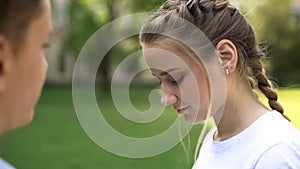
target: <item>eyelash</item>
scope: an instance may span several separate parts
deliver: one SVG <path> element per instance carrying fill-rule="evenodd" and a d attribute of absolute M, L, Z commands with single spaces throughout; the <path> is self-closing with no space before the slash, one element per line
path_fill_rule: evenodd
<path fill-rule="evenodd" d="M 182 81 L 184 77 L 185 76 L 181 76 L 178 80 L 172 80 L 172 84 L 176 85 L 182 82 Z"/>
<path fill-rule="evenodd" d="M 172 79 L 174 78 L 170 78 L 173 80 L 170 80 L 172 85 L 177 85 L 182 82 L 182 81 L 184 78 L 184 76 L 182 76 L 177 80 Z M 158 77 L 159 85 L 157 86 L 160 86 L 162 82 L 161 81 Z"/>
<path fill-rule="evenodd" d="M 45 49 L 49 47 L 50 45 L 48 42 L 44 44 L 43 45 L 43 49 Z"/>

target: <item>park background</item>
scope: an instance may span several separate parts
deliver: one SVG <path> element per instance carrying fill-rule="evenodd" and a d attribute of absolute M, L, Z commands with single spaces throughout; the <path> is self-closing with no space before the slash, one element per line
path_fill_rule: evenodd
<path fill-rule="evenodd" d="M 189 136 L 183 140 L 183 144 L 189 148 L 186 153 L 181 143 L 169 151 L 155 157 L 140 159 L 132 159 L 117 156 L 106 151 L 99 147 L 89 138 L 81 127 L 74 110 L 72 98 L 72 89 L 71 85 L 74 65 L 77 57 L 84 44 L 92 34 L 107 23 L 125 15 L 151 11 L 161 4 L 164 0 L 65 0 L 53 0 L 53 16 L 55 29 L 51 39 L 51 47 L 46 51 L 49 64 L 49 69 L 46 83 L 36 110 L 33 122 L 27 126 L 8 133 L 1 137 L 0 144 L 0 156 L 21 169 L 81 169 L 85 168 L 92 169 L 133 169 L 137 168 L 150 169 L 154 168 L 175 169 L 188 169 L 192 166 L 196 140 L 201 130 L 202 124 L 196 125 L 190 132 Z M 239 8 L 246 16 L 256 30 L 258 38 L 262 45 L 266 47 L 267 56 L 264 62 L 268 67 L 267 71 L 270 78 L 278 85 L 279 101 L 283 106 L 287 115 L 291 118 L 293 124 L 300 130 L 300 85 L 300 0 L 255 0 L 246 2 L 241 0 L 234 0 L 233 4 L 238 4 Z M 178 116 L 169 106 L 158 120 L 148 125 L 141 125 L 130 123 L 120 115 L 114 107 L 111 96 L 107 89 L 110 85 L 110 79 L 115 67 L 129 54 L 140 49 L 137 36 L 125 40 L 113 48 L 101 63 L 97 78 L 97 98 L 101 98 L 101 102 L 97 102 L 108 122 L 120 132 L 133 137 L 152 136 L 167 129 Z M 136 82 L 131 85 L 130 92 L 131 100 L 135 106 L 141 110 L 145 110 L 149 107 L 148 98 L 149 91 L 157 87 L 151 79 L 144 79 L 142 83 Z"/>

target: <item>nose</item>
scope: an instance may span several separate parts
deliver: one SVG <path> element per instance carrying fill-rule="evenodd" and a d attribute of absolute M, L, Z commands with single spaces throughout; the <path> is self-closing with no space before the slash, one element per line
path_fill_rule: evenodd
<path fill-rule="evenodd" d="M 162 90 L 161 99 L 161 103 L 166 106 L 171 105 L 177 102 L 177 97 L 173 90 L 172 89 L 167 87 L 168 86 L 161 85 L 161 92 Z"/>

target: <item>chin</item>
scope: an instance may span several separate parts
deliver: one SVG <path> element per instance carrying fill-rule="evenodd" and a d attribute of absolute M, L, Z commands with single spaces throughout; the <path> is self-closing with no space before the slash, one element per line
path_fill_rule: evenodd
<path fill-rule="evenodd" d="M 34 110 L 31 110 L 28 115 L 27 118 L 24 118 L 24 122 L 23 126 L 28 124 L 32 122 L 34 115 Z"/>
<path fill-rule="evenodd" d="M 199 115 L 191 114 L 185 114 L 184 117 L 186 122 L 190 123 L 191 124 L 198 124 L 204 121 L 205 119 L 206 121 L 206 115 L 202 115 L 202 113 L 199 117 Z"/>
<path fill-rule="evenodd" d="M 186 122 L 191 124 L 195 124 L 195 125 L 200 123 L 206 120 L 207 113 L 207 109 L 205 108 L 199 109 L 201 110 L 193 108 L 189 108 L 186 112 L 183 113 L 183 115 L 185 119 Z"/>
<path fill-rule="evenodd" d="M 34 111 L 35 110 L 31 109 L 26 111 L 19 110 L 11 111 L 7 112 L 7 116 L 3 117 L 5 118 L 5 124 L 2 124 L 2 128 L 0 130 L 0 134 L 16 129 L 21 127 L 25 126 L 31 122 L 32 122 L 34 115 Z"/>
<path fill-rule="evenodd" d="M 32 110 L 28 112 L 21 112 L 23 113 L 22 116 L 15 117 L 18 119 L 15 119 L 14 123 L 11 125 L 10 130 L 16 129 L 27 125 L 32 122 L 34 115 L 34 111 Z"/>

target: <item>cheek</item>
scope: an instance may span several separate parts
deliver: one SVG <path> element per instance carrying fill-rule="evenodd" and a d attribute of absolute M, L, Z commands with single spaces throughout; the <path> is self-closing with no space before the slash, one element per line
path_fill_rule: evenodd
<path fill-rule="evenodd" d="M 189 75 L 185 77 L 184 82 L 180 85 L 179 86 L 181 93 L 181 99 L 182 101 L 195 109 L 200 106 L 199 104 L 203 98 L 201 96 L 202 94 L 199 89 L 202 87 L 198 84 L 198 83 L 195 76 L 194 78 L 192 75 Z"/>
<path fill-rule="evenodd" d="M 47 62 L 41 53 L 35 52 L 36 53 L 32 53 L 32 55 L 28 57 L 29 64 L 28 65 L 27 64 L 28 70 L 24 76 L 27 78 L 23 80 L 27 82 L 25 83 L 28 85 L 25 86 L 28 94 L 28 97 L 32 99 L 28 99 L 35 103 L 37 100 L 39 96 L 42 89 L 42 87 L 44 83 L 48 66 Z"/>
<path fill-rule="evenodd" d="M 46 74 L 46 73 L 48 69 L 48 63 L 46 59 L 42 50 L 34 57 L 33 61 L 34 59 L 35 61 L 34 70 L 31 70 L 37 72 L 35 73 L 37 80 L 42 81 L 44 81 Z"/>
<path fill-rule="evenodd" d="M 43 51 L 42 50 L 41 56 L 40 56 L 42 64 L 45 70 L 49 69 L 48 68 L 48 62 Z"/>
<path fill-rule="evenodd" d="M 48 71 L 48 66 L 49 66 L 47 61 L 44 56 L 43 58 L 42 56 L 41 65 L 41 69 L 40 67 L 41 71 L 41 75 L 42 81 L 44 81 L 46 77 L 47 69 Z"/>
<path fill-rule="evenodd" d="M 185 117 L 186 121 L 193 123 L 198 123 L 206 119 L 207 113 L 208 113 L 209 101 L 209 87 L 208 89 L 207 81 L 202 77 L 198 77 L 192 78 L 194 77 L 189 77 L 188 83 L 185 84 L 185 87 L 183 84 L 182 88 L 184 92 L 182 92 L 182 96 L 183 102 L 191 106 L 190 113 L 186 114 Z"/>
<path fill-rule="evenodd" d="M 200 103 L 200 113 L 207 114 L 208 109 L 209 105 L 209 87 L 207 83 L 208 83 L 207 79 L 205 78 L 201 78 L 203 79 L 202 81 L 198 81 L 199 86 L 199 90 L 200 100 L 201 98 Z"/>
<path fill-rule="evenodd" d="M 207 103 L 209 100 L 209 92 L 208 85 L 205 83 L 207 82 L 199 84 L 199 93 L 201 100 L 201 104 L 207 104 Z"/>
<path fill-rule="evenodd" d="M 46 76 L 46 73 L 48 69 L 48 64 L 46 60 L 42 55 L 39 59 L 39 62 L 38 62 L 34 71 L 36 72 L 35 74 L 36 84 L 36 88 L 32 90 L 35 90 L 37 92 L 36 95 L 39 95 L 44 84 Z"/>

